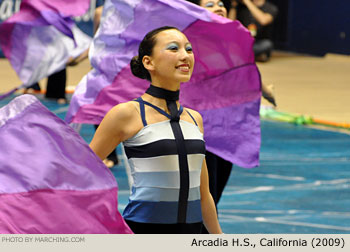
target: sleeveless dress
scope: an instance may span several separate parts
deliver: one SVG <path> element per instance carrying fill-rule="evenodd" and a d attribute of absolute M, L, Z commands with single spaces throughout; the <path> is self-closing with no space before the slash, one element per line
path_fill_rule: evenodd
<path fill-rule="evenodd" d="M 180 176 L 178 152 L 173 131 L 170 124 L 170 120 L 163 121 L 151 124 L 147 124 L 145 117 L 145 105 L 152 107 L 160 113 L 169 118 L 171 117 L 166 112 L 150 103 L 139 98 L 135 100 L 140 103 L 140 111 L 142 120 L 144 127 L 134 136 L 123 143 L 130 166 L 133 179 L 132 191 L 127 205 L 123 213 L 124 218 L 135 233 L 141 232 L 142 233 L 193 233 L 200 232 L 202 219 L 200 197 L 200 177 L 202 165 L 205 155 L 205 142 L 196 122 L 190 113 L 186 110 L 193 120 L 195 124 L 181 120 L 179 122 L 184 139 L 187 152 L 187 156 L 189 171 L 189 188 L 186 217 L 185 223 L 178 223 L 177 219 L 179 203 L 180 183 Z M 181 105 L 179 112 L 183 112 Z"/>

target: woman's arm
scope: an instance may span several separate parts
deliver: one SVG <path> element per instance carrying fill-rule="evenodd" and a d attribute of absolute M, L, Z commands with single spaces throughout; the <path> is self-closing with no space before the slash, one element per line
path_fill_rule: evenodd
<path fill-rule="evenodd" d="M 89 48 L 88 48 L 78 56 L 74 58 L 72 57 L 69 58 L 66 64 L 68 66 L 75 66 L 84 60 L 88 58 Z M 100 24 L 100 22 L 103 10 L 103 5 L 98 7 L 95 10 L 93 22 L 93 34 L 95 34 Z"/>
<path fill-rule="evenodd" d="M 209 188 L 209 182 L 206 162 L 204 159 L 202 166 L 200 181 L 201 206 L 203 219 L 204 224 L 209 233 L 214 234 L 221 234 L 223 233 L 220 226 L 218 221 L 216 209 L 214 201 L 210 193 Z M 203 127 L 203 123 L 201 115 L 197 111 L 190 110 L 192 115 L 195 119 L 201 132 L 204 133 Z"/>
<path fill-rule="evenodd" d="M 228 12 L 228 18 L 232 20 L 236 20 L 237 16 L 237 4 L 238 6 L 237 0 L 231 0 L 231 7 L 229 11 Z"/>
<path fill-rule="evenodd" d="M 112 108 L 106 115 L 102 121 L 97 129 L 93 138 L 90 144 L 90 148 L 103 160 L 114 150 L 119 143 L 131 137 L 137 133 L 141 129 L 142 125 L 139 118 L 138 113 L 135 106 L 130 102 L 120 104 Z"/>
<path fill-rule="evenodd" d="M 68 66 L 75 66 L 84 60 L 88 58 L 89 48 L 87 49 L 81 53 L 81 54 L 74 58 L 72 57 L 69 58 L 66 64 Z"/>
<path fill-rule="evenodd" d="M 95 34 L 100 24 L 102 14 L 103 10 L 103 5 L 98 7 L 95 10 L 93 21 L 93 34 Z"/>
<path fill-rule="evenodd" d="M 201 204 L 203 220 L 204 224 L 206 228 L 210 234 L 221 234 L 223 233 L 221 229 L 220 225 L 218 221 L 216 209 L 214 201 L 211 194 L 210 193 L 209 189 L 208 174 L 207 168 L 205 160 L 203 162 L 201 174 L 201 183 L 200 187 L 201 199 Z"/>
<path fill-rule="evenodd" d="M 244 3 L 249 10 L 250 12 L 253 16 L 260 24 L 260 25 L 265 26 L 273 22 L 274 19 L 272 15 L 268 13 L 264 12 L 257 7 L 251 0 L 243 0 L 240 2 Z"/>

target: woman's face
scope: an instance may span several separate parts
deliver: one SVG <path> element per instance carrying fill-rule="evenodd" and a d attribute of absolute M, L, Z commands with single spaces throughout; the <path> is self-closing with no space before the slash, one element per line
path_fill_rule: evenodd
<path fill-rule="evenodd" d="M 161 32 L 156 35 L 156 43 L 153 49 L 152 54 L 149 58 L 151 63 L 150 64 L 151 68 L 147 68 L 150 72 L 152 77 L 152 81 L 156 78 L 159 80 L 167 82 L 186 82 L 190 80 L 193 71 L 194 63 L 194 57 L 191 44 L 183 33 L 179 31 L 174 29 L 169 29 Z"/>
<path fill-rule="evenodd" d="M 201 0 L 199 5 L 210 11 L 218 15 L 225 17 L 227 17 L 227 11 L 222 1 L 218 0 Z"/>

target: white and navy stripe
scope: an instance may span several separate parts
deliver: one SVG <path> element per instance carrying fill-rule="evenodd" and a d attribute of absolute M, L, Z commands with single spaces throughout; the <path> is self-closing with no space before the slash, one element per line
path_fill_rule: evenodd
<path fill-rule="evenodd" d="M 134 182 L 128 204 L 123 213 L 124 218 L 135 222 L 148 223 L 159 223 L 170 224 L 179 222 L 178 217 L 180 185 L 181 181 L 179 164 L 178 151 L 173 131 L 169 120 L 147 125 L 144 117 L 144 113 L 141 114 L 146 125 L 133 137 L 124 142 L 124 147 L 130 164 L 131 172 Z M 202 134 L 197 125 L 181 120 L 180 119 L 179 123 L 184 139 L 185 148 L 187 149 L 187 156 L 189 179 L 188 193 L 185 218 L 184 223 L 194 223 L 202 221 L 200 199 L 200 176 L 202 164 L 205 156 L 205 145 Z"/>

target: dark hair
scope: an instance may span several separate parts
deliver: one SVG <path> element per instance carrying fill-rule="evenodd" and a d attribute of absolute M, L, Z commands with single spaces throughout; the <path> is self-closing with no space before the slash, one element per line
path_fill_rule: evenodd
<path fill-rule="evenodd" d="M 201 0 L 186 0 L 193 3 L 197 5 L 200 5 Z"/>
<path fill-rule="evenodd" d="M 163 26 L 163 27 L 158 28 L 147 33 L 143 39 L 139 46 L 138 55 L 133 57 L 130 63 L 131 70 L 134 76 L 138 77 L 142 79 L 146 79 L 151 82 L 151 77 L 149 72 L 148 71 L 144 66 L 142 62 L 143 57 L 146 55 L 150 56 L 152 55 L 153 47 L 155 46 L 156 42 L 155 36 L 162 31 L 172 29 L 179 30 L 178 28 L 174 27 L 167 26 Z"/>

